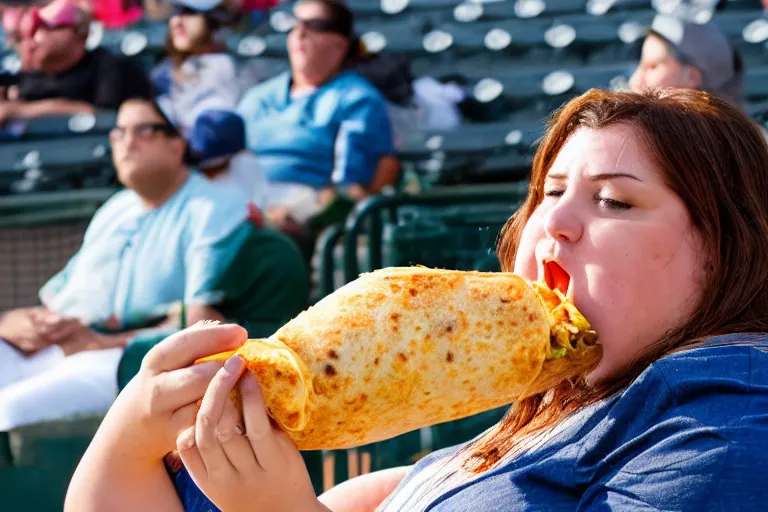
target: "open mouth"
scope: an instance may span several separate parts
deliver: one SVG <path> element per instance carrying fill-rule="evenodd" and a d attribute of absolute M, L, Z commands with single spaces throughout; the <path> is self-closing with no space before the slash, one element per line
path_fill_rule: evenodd
<path fill-rule="evenodd" d="M 557 262 L 550 260 L 544 262 L 544 280 L 547 286 L 551 289 L 557 289 L 564 295 L 568 294 L 567 293 L 570 282 L 570 276 Z"/>

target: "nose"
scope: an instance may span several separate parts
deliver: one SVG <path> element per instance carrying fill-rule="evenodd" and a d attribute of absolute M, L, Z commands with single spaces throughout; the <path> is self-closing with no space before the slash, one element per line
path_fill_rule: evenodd
<path fill-rule="evenodd" d="M 576 205 L 565 196 L 563 196 L 554 207 L 547 212 L 544 221 L 544 230 L 548 237 L 560 242 L 571 243 L 575 243 L 582 239 L 584 229 L 584 225 Z"/>
<path fill-rule="evenodd" d="M 298 21 L 296 21 L 293 27 L 292 32 L 294 32 L 295 36 L 300 39 L 305 37 L 306 35 L 307 30 L 305 26 L 302 22 Z"/>

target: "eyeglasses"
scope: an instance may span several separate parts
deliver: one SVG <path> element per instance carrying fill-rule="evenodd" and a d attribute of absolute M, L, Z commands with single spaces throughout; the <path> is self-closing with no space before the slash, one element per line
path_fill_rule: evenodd
<path fill-rule="evenodd" d="M 296 22 L 293 28 L 293 31 L 300 26 L 309 31 L 319 33 L 335 33 L 343 35 L 338 26 L 333 20 L 319 18 L 303 19 L 296 18 Z"/>
<path fill-rule="evenodd" d="M 145 140 L 150 140 L 158 133 L 162 133 L 168 136 L 173 137 L 178 136 L 178 131 L 172 126 L 166 123 L 159 122 L 157 123 L 144 123 L 129 127 L 121 127 L 117 126 L 112 129 L 109 134 L 110 142 L 121 142 L 130 131 L 137 139 Z"/>
<path fill-rule="evenodd" d="M 61 29 L 74 29 L 83 30 L 88 28 L 82 16 L 79 12 L 75 12 L 70 9 L 66 9 L 52 20 L 47 20 L 42 17 L 38 9 L 31 9 L 28 31 L 31 37 L 40 29 L 48 31 L 53 31 Z"/>

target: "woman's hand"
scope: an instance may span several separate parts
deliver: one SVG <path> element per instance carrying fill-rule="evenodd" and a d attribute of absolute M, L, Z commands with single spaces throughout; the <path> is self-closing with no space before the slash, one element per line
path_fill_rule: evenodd
<path fill-rule="evenodd" d="M 73 476 L 68 492 L 65 510 L 81 512 L 145 510 L 181 511 L 181 504 L 163 463 L 163 457 L 175 448 L 177 435 L 194 424 L 198 409 L 197 402 L 203 397 L 210 382 L 222 365 L 217 361 L 193 364 L 198 358 L 238 348 L 248 338 L 245 329 L 235 325 L 199 325 L 172 335 L 153 348 L 145 357 L 140 372 L 121 393 L 107 415 Z"/>
<path fill-rule="evenodd" d="M 152 462 L 160 460 L 169 452 L 175 449 L 177 435 L 194 424 L 198 409 L 198 403 L 215 374 L 222 366 L 220 362 L 211 361 L 195 365 L 194 361 L 202 357 L 236 348 L 243 344 L 247 338 L 246 330 L 236 325 L 222 325 L 200 324 L 175 334 L 151 349 L 144 359 L 140 371 L 121 394 L 113 408 L 122 420 L 121 443 L 125 450 L 134 450 L 134 456 L 140 456 Z"/>
<path fill-rule="evenodd" d="M 212 380 L 204 396 L 195 425 L 180 435 L 177 444 L 180 456 L 195 483 L 222 512 L 233 512 L 261 510 L 279 512 L 328 511 L 317 499 L 302 457 L 290 439 L 281 431 L 273 427 L 269 418 L 258 383 L 250 372 L 246 372 L 239 386 L 243 405 L 243 419 L 228 396 L 245 370 L 245 361 L 240 356 L 232 356 Z"/>

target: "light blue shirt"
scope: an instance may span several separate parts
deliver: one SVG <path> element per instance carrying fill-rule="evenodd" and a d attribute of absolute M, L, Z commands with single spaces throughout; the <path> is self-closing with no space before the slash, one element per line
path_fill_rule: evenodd
<path fill-rule="evenodd" d="M 380 158 L 394 154 L 392 130 L 385 100 L 374 86 L 355 72 L 346 71 L 309 93 L 290 96 L 291 74 L 284 73 L 255 87 L 245 94 L 238 107 L 238 112 L 245 121 L 248 148 L 256 153 L 269 180 L 273 182 L 298 183 L 320 189 L 333 183 L 370 185 Z"/>
<path fill-rule="evenodd" d="M 183 186 L 159 208 L 152 209 L 145 206 L 136 193 L 128 189 L 117 193 L 99 209 L 87 229 L 82 247 L 62 271 L 45 284 L 40 293 L 43 303 L 60 314 L 76 318 L 90 325 L 98 326 L 106 323 L 112 328 L 128 329 L 140 327 L 167 314 L 169 309 L 183 301 L 187 304 L 214 305 L 221 300 L 221 293 L 215 289 L 224 271 L 236 255 L 249 232 L 245 220 L 247 208 L 236 192 L 212 182 L 193 172 Z"/>

